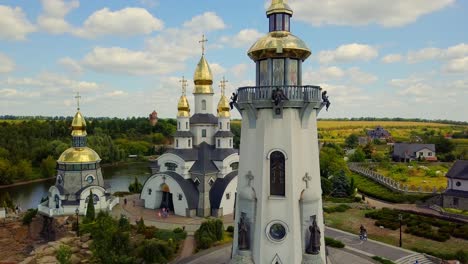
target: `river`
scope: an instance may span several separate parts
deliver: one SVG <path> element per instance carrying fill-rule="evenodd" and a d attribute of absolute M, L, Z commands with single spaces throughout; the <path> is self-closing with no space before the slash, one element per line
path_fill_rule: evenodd
<path fill-rule="evenodd" d="M 119 191 L 128 191 L 128 187 L 130 182 L 134 181 L 134 177 L 137 176 L 142 185 L 150 175 L 149 164 L 145 162 L 140 163 L 132 163 L 116 165 L 116 166 L 103 167 L 102 170 L 105 181 L 110 183 L 112 193 Z M 51 179 L 46 181 L 0 189 L 2 193 L 7 192 L 9 193 L 13 201 L 23 209 L 32 208 L 36 208 L 42 197 L 47 196 L 48 189 L 55 183 L 55 179 Z"/>

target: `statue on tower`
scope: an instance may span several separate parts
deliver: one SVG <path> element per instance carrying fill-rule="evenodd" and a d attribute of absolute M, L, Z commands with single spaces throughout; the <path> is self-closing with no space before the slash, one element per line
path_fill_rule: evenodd
<path fill-rule="evenodd" d="M 249 242 L 248 233 L 249 227 L 245 220 L 245 216 L 243 216 L 240 218 L 240 222 L 238 224 L 238 232 L 239 236 L 238 241 L 238 246 L 239 250 L 249 250 Z"/>
<path fill-rule="evenodd" d="M 320 250 L 321 242 L 321 232 L 318 226 L 316 221 L 316 217 L 314 216 L 312 225 L 310 226 L 309 227 L 310 234 L 309 245 L 306 249 L 306 253 L 315 255 L 319 254 Z"/>

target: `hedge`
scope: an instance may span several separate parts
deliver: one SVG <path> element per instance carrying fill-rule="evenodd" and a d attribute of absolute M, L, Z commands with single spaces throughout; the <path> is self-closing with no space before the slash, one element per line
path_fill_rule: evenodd
<path fill-rule="evenodd" d="M 194 235 L 197 246 L 197 249 L 206 249 L 211 247 L 218 241 L 223 240 L 224 236 L 224 230 L 223 223 L 219 218 L 214 220 L 210 220 L 204 221 Z"/>
<path fill-rule="evenodd" d="M 394 264 L 396 263 L 392 261 L 378 256 L 374 256 L 371 258 L 383 264 Z"/>
<path fill-rule="evenodd" d="M 325 242 L 326 246 L 328 246 L 336 248 L 344 248 L 345 246 L 345 244 L 338 240 L 336 240 L 330 237 L 325 237 Z"/>
<path fill-rule="evenodd" d="M 329 213 L 340 212 L 344 212 L 351 208 L 351 207 L 345 204 L 340 204 L 340 205 L 328 207 L 324 207 L 323 210 L 324 212 Z"/>

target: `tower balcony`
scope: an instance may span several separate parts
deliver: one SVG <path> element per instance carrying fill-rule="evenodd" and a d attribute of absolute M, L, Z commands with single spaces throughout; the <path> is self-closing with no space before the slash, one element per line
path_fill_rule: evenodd
<path fill-rule="evenodd" d="M 303 108 L 312 104 L 313 108 L 319 109 L 322 106 L 321 93 L 322 88 L 318 86 L 306 85 L 307 86 L 289 85 L 283 85 L 281 86 L 264 86 L 242 87 L 238 89 L 237 107 L 241 110 L 252 107 L 256 109 L 267 108 L 277 108 L 278 106 L 282 108 Z"/>

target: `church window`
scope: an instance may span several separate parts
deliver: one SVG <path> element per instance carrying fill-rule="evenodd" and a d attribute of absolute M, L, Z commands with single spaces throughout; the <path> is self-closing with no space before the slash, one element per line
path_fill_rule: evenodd
<path fill-rule="evenodd" d="M 91 175 L 89 175 L 86 177 L 86 181 L 88 184 L 92 184 L 94 180 L 94 177 Z"/>
<path fill-rule="evenodd" d="M 273 62 L 273 85 L 276 86 L 280 86 L 284 85 L 284 59 L 274 59 Z"/>
<path fill-rule="evenodd" d="M 165 162 L 165 165 L 168 171 L 176 171 L 177 165 L 177 164 L 171 162 L 167 162 L 166 164 Z"/>
<path fill-rule="evenodd" d="M 182 200 L 183 197 L 181 193 L 178 194 L 178 199 L 179 201 Z"/>
<path fill-rule="evenodd" d="M 191 147 L 191 139 L 188 139 L 188 147 Z"/>
<path fill-rule="evenodd" d="M 460 187 L 461 186 L 461 182 L 459 181 L 457 181 L 456 184 L 457 187 Z"/>
<path fill-rule="evenodd" d="M 181 127 L 180 122 L 178 122 L 178 129 L 182 128 Z"/>
<path fill-rule="evenodd" d="M 202 129 L 202 138 L 206 138 L 206 129 Z"/>
<path fill-rule="evenodd" d="M 230 122 L 227 122 L 227 128 L 229 131 L 230 127 Z"/>
<path fill-rule="evenodd" d="M 217 147 L 220 148 L 220 139 L 217 139 Z"/>
<path fill-rule="evenodd" d="M 97 204 L 97 203 L 99 200 L 99 196 L 97 194 L 93 194 L 93 203 L 96 204 Z M 89 194 L 85 201 L 86 205 L 88 203 L 90 196 Z"/>
<path fill-rule="evenodd" d="M 202 102 L 202 110 L 206 110 L 207 106 L 206 108 L 206 100 L 202 100 L 201 104 Z"/>
<path fill-rule="evenodd" d="M 232 139 L 230 139 L 229 142 L 229 147 L 232 147 Z"/>
<path fill-rule="evenodd" d="M 285 158 L 284 154 L 278 151 L 274 151 L 270 156 L 270 195 L 279 196 L 285 196 Z"/>
<path fill-rule="evenodd" d="M 213 178 L 210 178 L 209 182 L 208 182 L 211 187 L 213 185 L 215 181 L 214 182 Z"/>
<path fill-rule="evenodd" d="M 230 166 L 232 169 L 233 170 L 238 170 L 239 162 L 234 162 L 230 164 Z"/>
<path fill-rule="evenodd" d="M 453 204 L 454 206 L 458 206 L 459 204 L 459 199 L 456 197 L 454 197 L 453 200 Z"/>
<path fill-rule="evenodd" d="M 186 129 L 188 129 L 188 122 L 184 123 L 186 124 Z"/>
<path fill-rule="evenodd" d="M 197 178 L 195 178 L 194 182 L 197 187 L 200 183 L 199 179 Z"/>
<path fill-rule="evenodd" d="M 276 17 L 276 30 L 279 31 L 283 29 L 283 14 L 277 14 Z"/>
<path fill-rule="evenodd" d="M 179 142 L 177 138 L 176 141 L 176 147 L 179 147 Z"/>
<path fill-rule="evenodd" d="M 152 189 L 150 187 L 148 190 L 148 195 L 151 195 L 152 193 Z"/>
<path fill-rule="evenodd" d="M 63 179 L 61 175 L 58 175 L 57 177 L 57 181 L 60 186 L 63 182 Z"/>
<path fill-rule="evenodd" d="M 226 193 L 226 199 L 229 200 L 230 198 L 230 193 Z"/>
<path fill-rule="evenodd" d="M 222 122 L 219 122 L 219 129 L 222 129 Z"/>
<path fill-rule="evenodd" d="M 59 207 L 59 201 L 60 199 L 58 195 L 56 194 L 54 198 L 55 203 L 57 210 Z"/>

